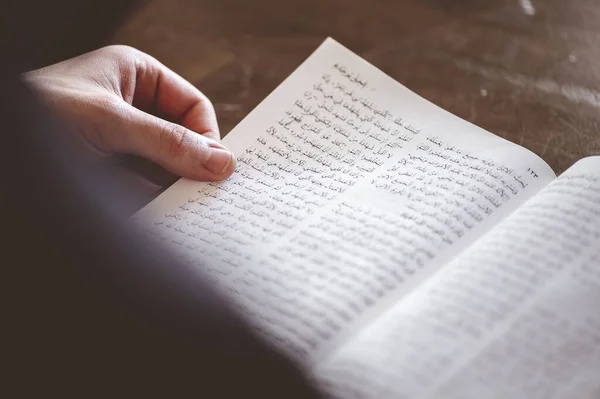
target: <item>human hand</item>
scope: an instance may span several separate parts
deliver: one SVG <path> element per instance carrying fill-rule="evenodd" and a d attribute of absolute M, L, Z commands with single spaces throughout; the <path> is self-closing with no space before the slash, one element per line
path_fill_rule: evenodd
<path fill-rule="evenodd" d="M 209 99 L 188 82 L 152 57 L 128 46 L 109 46 L 54 65 L 26 73 L 24 79 L 33 86 L 59 115 L 69 123 L 78 140 L 88 149 L 99 154 L 121 153 L 138 155 L 156 162 L 172 173 L 195 180 L 214 181 L 228 178 L 235 168 L 235 157 L 219 142 L 220 137 L 214 109 Z"/>

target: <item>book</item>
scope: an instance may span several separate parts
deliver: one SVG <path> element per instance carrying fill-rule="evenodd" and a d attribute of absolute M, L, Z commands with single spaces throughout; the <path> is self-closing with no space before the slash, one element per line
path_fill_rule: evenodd
<path fill-rule="evenodd" d="M 237 156 L 236 172 L 225 182 L 205 183 L 181 179 L 133 217 L 152 237 L 168 245 L 181 260 L 197 268 L 217 285 L 258 333 L 293 357 L 335 398 L 600 398 L 600 156 L 582 159 L 558 177 L 536 154 L 456 117 L 415 94 L 332 39 L 327 39 L 307 60 L 222 140 Z"/>

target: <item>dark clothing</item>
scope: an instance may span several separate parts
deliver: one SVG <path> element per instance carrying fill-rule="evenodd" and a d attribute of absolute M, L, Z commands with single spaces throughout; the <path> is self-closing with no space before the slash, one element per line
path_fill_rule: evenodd
<path fill-rule="evenodd" d="M 299 371 L 286 359 L 252 334 L 198 272 L 178 263 L 164 250 L 151 245 L 123 219 L 118 207 L 125 194 L 108 192 L 103 179 L 87 175 L 81 161 L 60 133 L 69 128 L 52 116 L 17 77 L 21 71 L 16 50 L 4 42 L 0 69 L 0 121 L 2 128 L 1 165 L 2 183 L 1 200 L 3 240 L 1 257 L 4 304 L 2 327 L 6 349 L 2 351 L 3 364 L 12 371 L 4 378 L 12 392 L 3 397 L 192 397 L 307 398 L 316 396 Z"/>

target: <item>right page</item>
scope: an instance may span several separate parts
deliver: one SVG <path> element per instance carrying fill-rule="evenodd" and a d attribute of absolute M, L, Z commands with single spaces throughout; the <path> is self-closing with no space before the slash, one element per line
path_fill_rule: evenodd
<path fill-rule="evenodd" d="M 389 310 L 322 363 L 314 372 L 334 396 L 349 398 L 509 398 L 513 399 L 582 398 L 600 398 L 600 230 L 600 156 L 581 160 L 497 226 L 415 292 Z"/>

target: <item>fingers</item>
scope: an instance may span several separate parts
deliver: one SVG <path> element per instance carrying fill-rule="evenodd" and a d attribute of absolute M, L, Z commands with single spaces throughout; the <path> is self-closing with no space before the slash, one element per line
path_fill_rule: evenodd
<path fill-rule="evenodd" d="M 139 110 L 128 104 L 123 103 L 123 108 L 114 124 L 114 129 L 119 129 L 119 133 L 113 136 L 112 148 L 116 151 L 138 155 L 150 159 L 175 174 L 195 180 L 208 181 L 215 181 L 222 180 L 230 176 L 235 168 L 235 159 L 230 151 L 218 142 L 195 132 L 181 125 L 164 120 Z"/>
<path fill-rule="evenodd" d="M 133 105 L 143 110 L 150 111 L 170 121 L 175 122 L 193 131 L 217 141 L 221 139 L 213 106 L 209 99 L 190 83 L 158 61 L 147 54 L 139 53 L 136 64 L 136 86 L 133 101 Z"/>
<path fill-rule="evenodd" d="M 62 94 L 65 112 L 77 126 L 78 130 L 91 145 L 102 152 L 117 152 L 135 154 L 152 160 L 171 172 L 191 179 L 209 181 L 221 180 L 230 176 L 235 167 L 235 161 L 231 153 L 219 143 L 220 137 L 214 108 L 209 100 L 191 84 L 150 56 L 128 46 L 110 46 L 69 62 L 70 66 L 63 64 L 64 71 L 53 72 L 58 78 L 51 97 L 60 99 Z"/>

